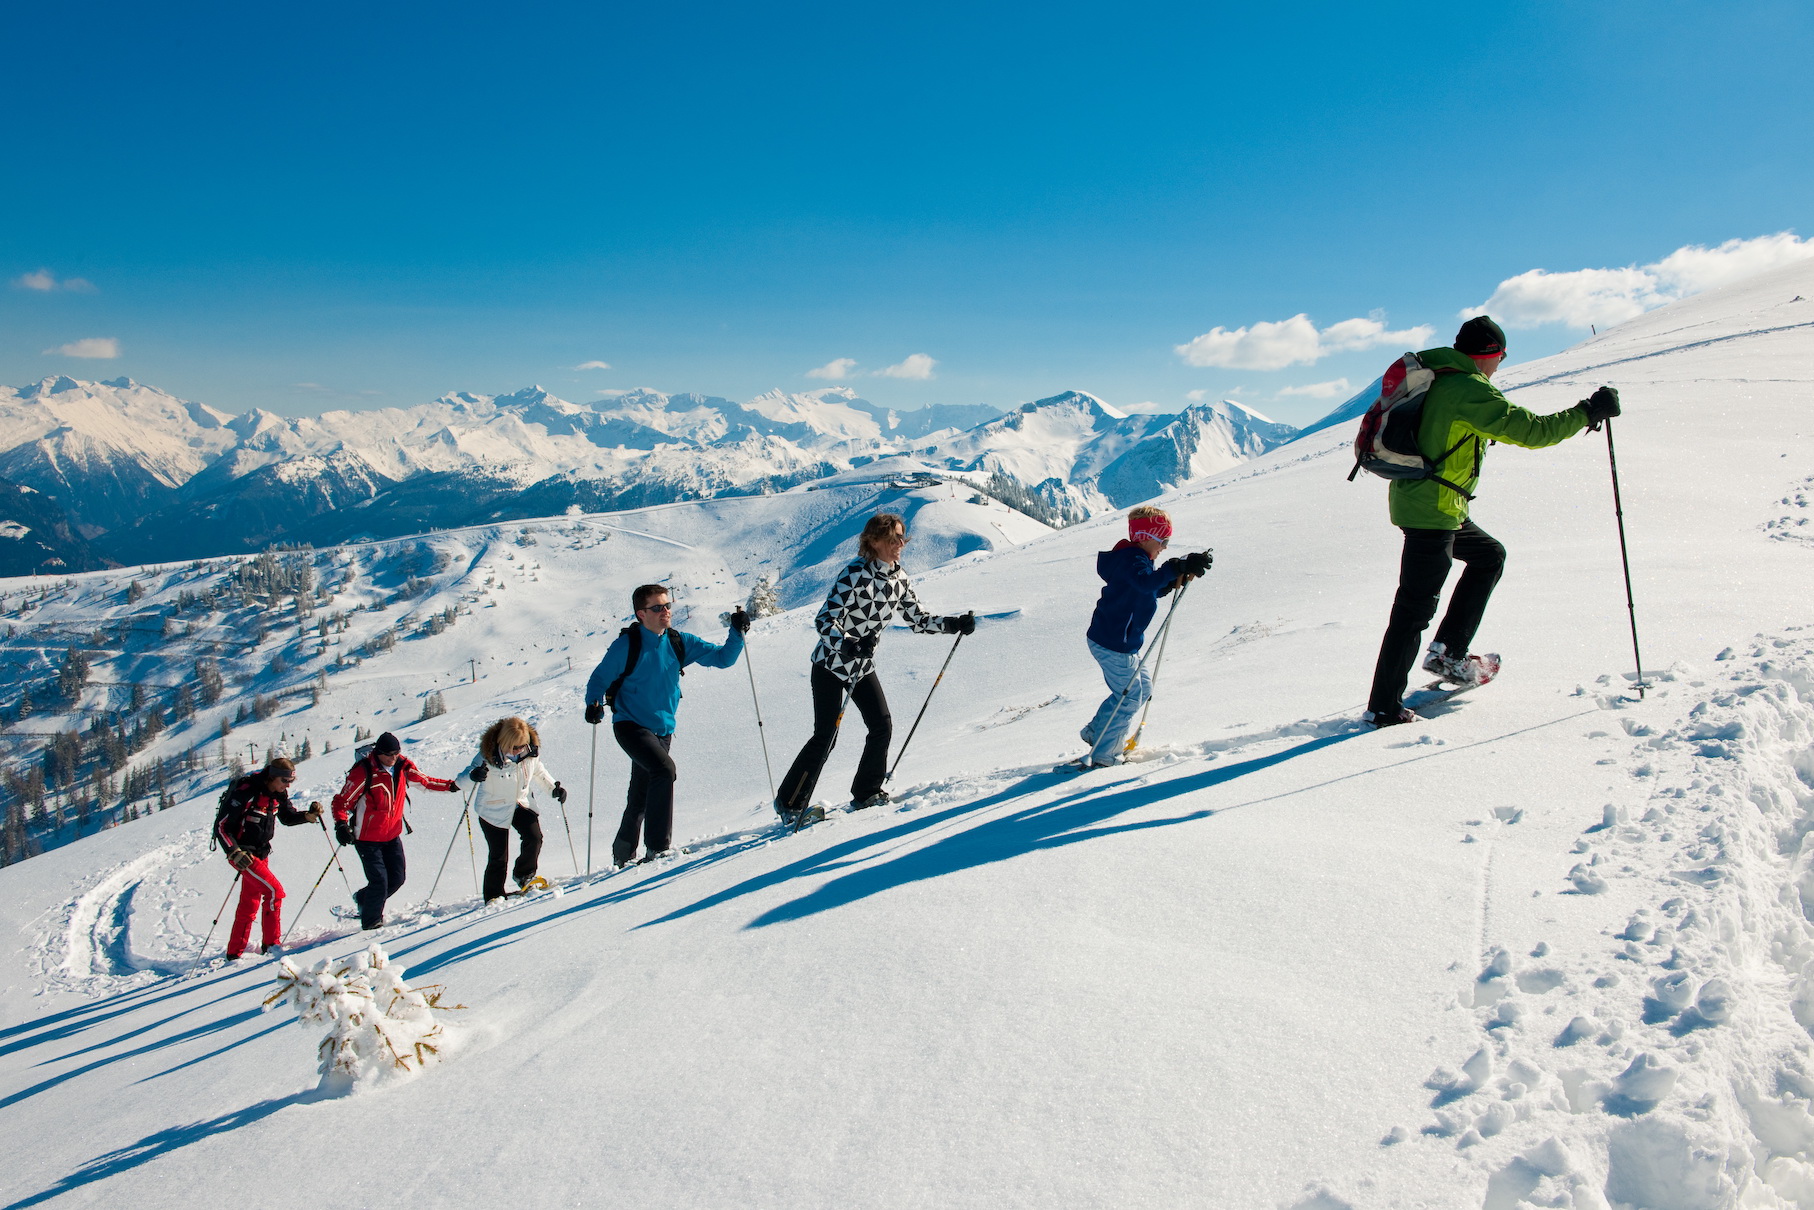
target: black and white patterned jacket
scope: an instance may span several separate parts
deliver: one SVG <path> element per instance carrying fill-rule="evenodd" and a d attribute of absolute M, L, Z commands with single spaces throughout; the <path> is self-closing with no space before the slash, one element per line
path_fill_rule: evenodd
<path fill-rule="evenodd" d="M 949 632 L 948 619 L 929 615 L 921 606 L 901 566 L 860 557 L 850 563 L 838 577 L 814 621 L 821 638 L 810 659 L 851 686 L 875 670 L 873 657 L 848 653 L 842 648 L 845 640 L 880 634 L 898 612 L 914 632 L 929 634 Z"/>

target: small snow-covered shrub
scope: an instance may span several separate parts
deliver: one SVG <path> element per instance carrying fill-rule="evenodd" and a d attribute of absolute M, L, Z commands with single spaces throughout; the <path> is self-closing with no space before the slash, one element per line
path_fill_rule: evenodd
<path fill-rule="evenodd" d="M 464 1005 L 442 1005 L 439 985 L 411 989 L 405 980 L 403 967 L 393 964 L 379 943 L 372 943 L 363 951 L 335 963 L 325 959 L 304 970 L 286 956 L 277 963 L 277 989 L 262 1002 L 266 1011 L 288 1005 L 295 1008 L 303 1024 L 325 1024 L 329 1030 L 318 1046 L 320 1088 L 343 1093 L 392 1073 L 417 1071 L 438 1057 L 444 1032 L 436 1013 Z"/>

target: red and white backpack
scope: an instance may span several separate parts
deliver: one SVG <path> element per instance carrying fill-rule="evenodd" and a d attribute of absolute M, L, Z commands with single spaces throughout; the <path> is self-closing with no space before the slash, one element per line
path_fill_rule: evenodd
<path fill-rule="evenodd" d="M 1438 372 L 1424 365 L 1415 352 L 1407 352 L 1383 373 L 1379 397 L 1363 417 L 1355 441 L 1355 465 L 1347 480 L 1352 481 L 1361 469 L 1390 480 L 1433 480 L 1472 501 L 1473 496 L 1437 472 L 1444 462 L 1470 439 L 1465 437 L 1434 461 L 1423 455 L 1418 439 L 1423 404 Z"/>

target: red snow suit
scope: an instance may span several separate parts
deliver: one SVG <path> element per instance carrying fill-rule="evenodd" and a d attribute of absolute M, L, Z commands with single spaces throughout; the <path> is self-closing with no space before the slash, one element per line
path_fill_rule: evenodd
<path fill-rule="evenodd" d="M 413 782 L 430 790 L 454 793 L 458 788 L 453 781 L 424 775 L 408 757 L 399 755 L 394 766 L 387 772 L 372 756 L 356 763 L 349 771 L 345 784 L 332 801 L 332 814 L 337 822 L 353 817 L 355 839 L 359 841 L 388 841 L 398 838 L 403 832 L 408 782 Z"/>

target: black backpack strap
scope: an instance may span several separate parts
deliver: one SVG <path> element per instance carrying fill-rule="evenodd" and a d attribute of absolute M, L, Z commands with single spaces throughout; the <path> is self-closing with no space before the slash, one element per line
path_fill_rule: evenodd
<path fill-rule="evenodd" d="M 683 640 L 679 632 L 671 626 L 666 632 L 679 669 L 679 675 L 684 676 L 685 672 L 686 654 Z"/>
<path fill-rule="evenodd" d="M 639 662 L 641 653 L 641 627 L 634 623 L 620 631 L 620 637 L 627 637 L 628 651 L 624 669 L 605 690 L 604 700 L 607 708 L 614 708 L 616 696 L 627 678 Z"/>

